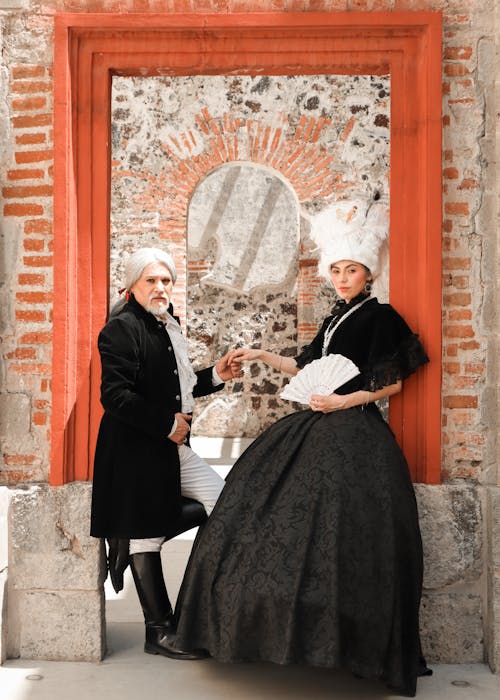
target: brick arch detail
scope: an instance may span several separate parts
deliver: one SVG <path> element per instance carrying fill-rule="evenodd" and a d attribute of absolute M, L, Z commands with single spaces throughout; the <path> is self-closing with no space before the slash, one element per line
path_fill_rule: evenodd
<path fill-rule="evenodd" d="M 55 46 L 55 126 L 54 337 L 51 484 L 91 478 L 93 450 L 100 413 L 99 398 L 100 368 L 95 339 L 106 317 L 109 268 L 110 152 L 111 75 L 261 74 L 313 74 L 318 73 L 391 74 L 393 101 L 391 107 L 391 262 L 390 298 L 424 340 L 432 363 L 408 381 L 405 391 L 391 403 L 391 425 L 406 454 L 416 481 L 439 482 L 440 460 L 441 272 L 440 259 L 441 210 L 440 188 L 441 122 L 441 18 L 439 13 L 299 13 L 132 15 L 57 15 Z M 283 139 L 280 148 L 267 148 L 278 133 L 254 120 L 247 133 L 255 155 L 273 168 L 273 156 L 281 167 L 275 168 L 294 185 L 300 201 L 305 201 L 321 188 L 325 179 L 302 181 L 303 168 L 328 168 L 315 151 L 314 135 L 322 124 L 306 119 L 299 126 L 295 142 Z M 242 125 L 221 125 L 207 113 L 199 116 L 198 129 L 207 136 L 208 152 L 217 161 L 231 145 L 228 136 Z M 192 156 L 180 158 L 178 146 L 168 145 L 184 167 L 208 169 Z M 285 165 L 298 141 L 302 149 L 290 165 Z M 181 196 L 177 218 L 188 209 Z M 184 170 L 184 183 L 187 189 L 191 175 Z"/>

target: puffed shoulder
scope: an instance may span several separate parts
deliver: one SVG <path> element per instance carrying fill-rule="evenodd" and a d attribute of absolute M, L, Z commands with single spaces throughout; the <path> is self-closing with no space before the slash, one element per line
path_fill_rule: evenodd
<path fill-rule="evenodd" d="M 389 304 L 378 304 L 374 320 L 372 336 L 369 345 L 369 351 L 366 365 L 363 372 L 368 385 L 371 391 L 375 391 L 389 385 L 405 379 L 420 366 L 430 361 L 417 334 L 413 333 L 407 323 L 395 309 Z"/>

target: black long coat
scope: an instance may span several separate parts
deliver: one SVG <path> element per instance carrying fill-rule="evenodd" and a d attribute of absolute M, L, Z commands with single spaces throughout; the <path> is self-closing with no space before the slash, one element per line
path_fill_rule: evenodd
<path fill-rule="evenodd" d="M 181 411 L 181 394 L 176 359 L 169 336 L 163 324 L 141 306 L 132 295 L 120 313 L 109 320 L 99 335 L 98 344 L 102 366 L 101 401 L 105 411 L 101 421 L 95 454 L 91 522 L 91 535 L 98 537 L 141 538 L 162 536 L 179 513 L 180 505 L 180 472 L 177 445 L 167 437 L 173 426 L 175 413 Z M 194 396 L 207 395 L 221 388 L 212 385 L 212 367 L 197 372 L 198 381 L 194 388 Z"/>

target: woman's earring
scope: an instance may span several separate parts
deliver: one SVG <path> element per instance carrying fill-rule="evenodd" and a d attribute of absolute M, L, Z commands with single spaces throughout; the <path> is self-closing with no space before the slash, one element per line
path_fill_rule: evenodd
<path fill-rule="evenodd" d="M 364 290 L 366 293 L 370 293 L 372 289 L 372 285 L 370 281 L 368 281 L 365 283 Z"/>

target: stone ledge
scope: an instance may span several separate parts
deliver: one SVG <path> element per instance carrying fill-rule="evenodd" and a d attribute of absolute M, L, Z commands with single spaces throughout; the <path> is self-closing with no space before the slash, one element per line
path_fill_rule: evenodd
<path fill-rule="evenodd" d="M 102 591 L 25 591 L 20 600 L 19 612 L 21 627 L 19 655 L 25 659 L 39 659 L 73 661 L 98 661 L 102 659 L 105 646 L 104 633 L 105 628 L 104 611 L 104 596 Z"/>
<path fill-rule="evenodd" d="M 415 489 L 418 505 L 424 552 L 424 589 L 441 589 L 446 586 L 477 581 L 483 573 L 482 548 L 483 532 L 483 520 L 480 493 L 475 485 L 465 484 L 446 484 L 435 486 L 415 484 Z"/>

